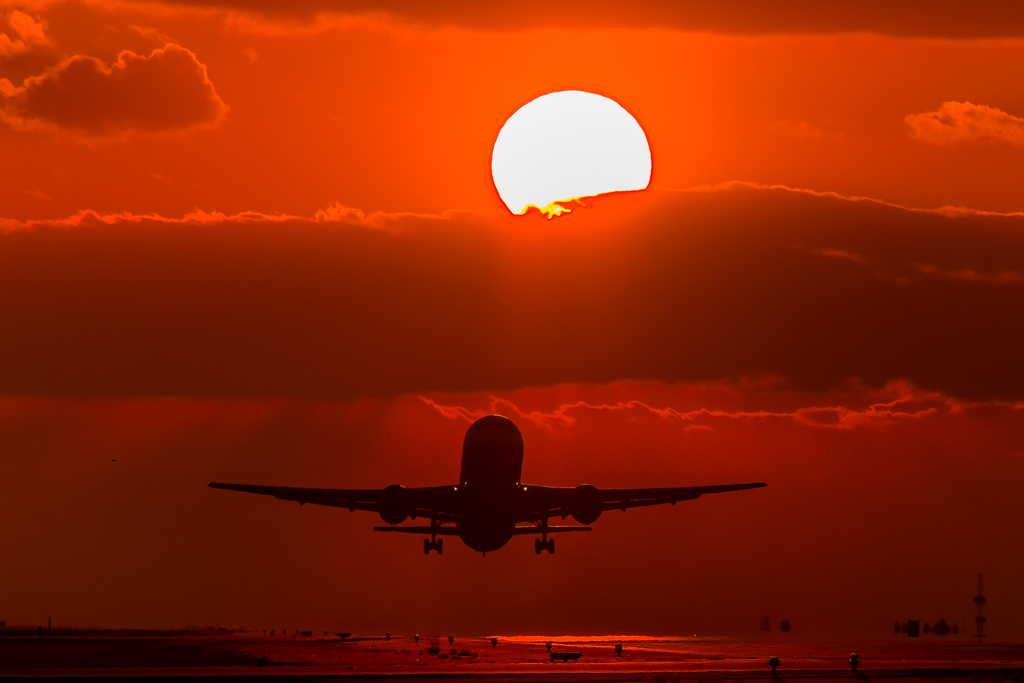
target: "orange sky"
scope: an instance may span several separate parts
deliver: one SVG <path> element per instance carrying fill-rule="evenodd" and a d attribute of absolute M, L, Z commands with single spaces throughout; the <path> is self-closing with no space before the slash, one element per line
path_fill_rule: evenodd
<path fill-rule="evenodd" d="M 944 4 L 857 3 L 812 13 L 802 3 L 631 3 L 553 3 L 545 13 L 531 5 L 320 3 L 173 2 L 0 0 L 0 536 L 5 539 L 0 585 L 16 586 L 0 620 L 140 626 L 212 622 L 256 626 L 302 623 L 391 631 L 739 633 L 771 614 L 821 634 L 885 635 L 897 618 L 969 618 L 974 575 L 986 572 L 993 635 L 1024 638 L 1019 491 L 1024 477 L 1024 217 L 1024 102 L 1016 67 L 1024 58 L 1024 17 Z M 376 518 L 207 491 L 210 479 L 269 484 L 359 486 L 442 484 L 454 477 L 465 420 L 419 397 L 447 406 L 504 411 L 525 429 L 529 481 L 610 486 L 770 481 L 767 490 L 602 518 L 590 536 L 561 542 L 557 556 L 537 558 L 515 543 L 484 559 L 459 546 L 427 560 L 413 543 L 370 532 Z M 615 98 L 644 126 L 653 155 L 652 190 L 603 198 L 555 220 L 509 216 L 489 179 L 490 149 L 506 117 L 541 93 L 581 89 Z M 580 595 L 557 611 L 544 607 L 569 583 Z M 489 596 L 470 608 L 445 599 L 464 592 Z M 506 582 L 509 591 L 488 594 L 487 582 Z"/>

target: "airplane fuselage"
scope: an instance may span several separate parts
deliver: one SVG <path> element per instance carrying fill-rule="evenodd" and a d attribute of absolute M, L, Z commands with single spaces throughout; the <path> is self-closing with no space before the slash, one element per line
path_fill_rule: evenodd
<path fill-rule="evenodd" d="M 521 483 L 524 454 L 524 440 L 518 428 L 510 419 L 491 414 L 474 422 L 468 430 L 464 439 L 457 497 L 456 528 L 462 541 L 472 549 L 482 552 L 497 550 L 511 539 L 516 523 L 516 514 L 521 507 L 523 488 Z"/>

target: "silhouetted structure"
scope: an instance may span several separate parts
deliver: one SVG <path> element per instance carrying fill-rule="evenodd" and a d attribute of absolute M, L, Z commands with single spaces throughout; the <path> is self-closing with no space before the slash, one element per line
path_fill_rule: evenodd
<path fill-rule="evenodd" d="M 984 614 L 984 606 L 986 602 L 986 598 L 984 594 L 983 574 L 979 574 L 978 579 L 978 593 L 973 600 L 977 606 L 978 613 L 975 619 L 977 628 L 976 637 L 980 639 L 985 637 L 984 626 L 987 620 Z"/>
<path fill-rule="evenodd" d="M 778 678 L 777 668 L 781 663 L 780 659 L 776 656 L 773 655 L 768 658 L 768 664 L 771 668 L 772 674 L 775 678 Z"/>
<path fill-rule="evenodd" d="M 390 526 L 373 528 L 378 531 L 430 535 L 424 542 L 424 554 L 443 553 L 443 536 L 458 536 L 470 548 L 484 553 L 501 548 L 515 535 L 541 535 L 535 542 L 535 554 L 555 552 L 554 539 L 548 539 L 549 534 L 588 531 L 603 512 L 692 500 L 704 495 L 764 487 L 765 483 L 669 488 L 599 489 L 587 483 L 573 488 L 524 485 L 521 480 L 524 452 L 522 433 L 510 419 L 498 415 L 490 415 L 479 419 L 468 428 L 464 441 L 459 484 L 409 489 L 396 484 L 380 489 L 321 489 L 260 486 L 209 482 L 209 487 L 274 496 L 283 500 L 375 512 Z M 550 518 L 572 516 L 580 525 L 550 526 Z M 430 521 L 428 526 L 397 526 L 418 516 Z"/>
<path fill-rule="evenodd" d="M 791 628 L 790 626 L 790 622 L 787 620 L 783 620 L 780 625 L 780 630 L 783 632 L 790 632 Z"/>
<path fill-rule="evenodd" d="M 920 624 L 919 620 L 908 620 L 907 625 L 907 633 L 909 637 L 919 637 L 920 633 Z"/>
<path fill-rule="evenodd" d="M 550 659 L 552 663 L 559 661 L 565 662 L 578 660 L 582 656 L 583 652 L 556 652 L 552 651 L 550 654 Z"/>
<path fill-rule="evenodd" d="M 448 641 L 451 646 L 454 642 L 454 637 L 453 635 L 449 635 L 448 637 Z"/>
<path fill-rule="evenodd" d="M 617 657 L 621 657 L 622 655 L 623 650 L 623 646 L 621 642 L 617 642 L 615 646 L 615 650 Z"/>
<path fill-rule="evenodd" d="M 860 680 L 869 680 L 867 676 L 863 675 L 858 669 L 860 662 L 860 655 L 857 653 L 851 653 L 849 660 L 852 670 L 856 678 Z"/>
<path fill-rule="evenodd" d="M 498 640 L 496 637 L 492 637 L 490 640 L 492 645 L 492 648 L 496 648 L 497 642 L 498 644 Z"/>

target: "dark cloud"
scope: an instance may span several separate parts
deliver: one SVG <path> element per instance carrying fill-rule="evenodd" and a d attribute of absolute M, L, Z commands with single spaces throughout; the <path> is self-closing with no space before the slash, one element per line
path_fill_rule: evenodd
<path fill-rule="evenodd" d="M 8 81 L 0 80 L 0 117 L 17 129 L 42 129 L 94 137 L 120 136 L 132 132 L 152 133 L 184 130 L 217 125 L 226 115 L 227 107 L 216 92 L 205 67 L 191 51 L 171 43 L 147 56 L 123 51 L 110 67 L 94 57 L 75 55 L 40 75 L 29 78 L 18 88 Z"/>
<path fill-rule="evenodd" d="M 1024 366 L 1017 360 L 1024 343 L 1024 218 L 955 211 L 927 212 L 800 191 L 733 184 L 708 191 L 645 193 L 601 197 L 594 206 L 554 220 L 456 212 L 447 216 L 370 215 L 335 207 L 315 220 L 285 217 L 196 215 L 181 219 L 83 214 L 68 221 L 8 224 L 0 244 L 0 393 L 75 397 L 156 395 L 357 398 L 433 390 L 458 391 L 628 379 L 699 380 L 766 373 L 788 377 L 800 388 L 828 387 L 852 377 L 876 386 L 896 377 L 962 397 L 1024 399 Z"/>
<path fill-rule="evenodd" d="M 469 0 L 439 0 L 433 3 L 404 0 L 165 0 L 165 4 L 192 7 L 229 9 L 245 13 L 307 21 L 324 14 L 382 17 L 429 26 L 454 26 L 493 30 L 518 30 L 539 27 L 580 28 L 613 26 L 637 28 L 659 28 L 732 34 L 825 34 L 867 32 L 898 36 L 964 38 L 1008 37 L 1024 35 L 1024 7 L 993 1 L 966 3 L 955 0 L 912 0 L 896 3 L 873 0 L 839 0 L 827 3 L 792 0 L 759 3 L 753 0 L 723 0 L 714 4 L 697 0 L 637 0 L 627 3 L 605 0 L 506 0 L 482 3 Z"/>

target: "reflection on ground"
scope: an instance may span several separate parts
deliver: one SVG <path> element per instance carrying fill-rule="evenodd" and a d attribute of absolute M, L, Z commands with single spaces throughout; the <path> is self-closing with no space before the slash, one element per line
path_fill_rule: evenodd
<path fill-rule="evenodd" d="M 779 657 L 778 678 L 854 679 L 849 661 L 851 653 L 859 653 L 858 679 L 933 679 L 969 676 L 974 680 L 1024 680 L 1024 645 L 985 642 L 980 644 L 969 638 L 894 638 L 870 642 L 812 640 L 780 635 L 754 639 L 689 637 L 611 636 L 497 636 L 496 646 L 489 637 L 410 636 L 342 635 L 330 632 L 294 629 L 266 631 L 208 630 L 163 631 L 45 630 L 8 628 L 0 633 L 0 675 L 74 673 L 92 675 L 285 675 L 408 676 L 439 675 L 495 679 L 518 677 L 541 680 L 553 677 L 568 680 L 658 679 L 771 680 L 768 657 Z M 577 661 L 552 663 L 550 653 L 582 653 Z"/>

